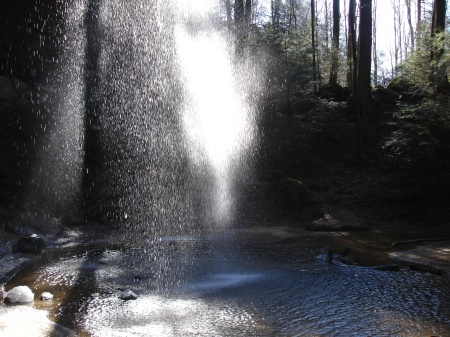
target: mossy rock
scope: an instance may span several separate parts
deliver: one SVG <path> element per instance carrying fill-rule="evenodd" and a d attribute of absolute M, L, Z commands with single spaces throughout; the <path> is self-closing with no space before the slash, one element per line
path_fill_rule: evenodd
<path fill-rule="evenodd" d="M 414 83 L 413 83 L 404 77 L 400 76 L 395 78 L 388 84 L 387 89 L 400 93 L 405 92 L 409 90 L 414 87 Z"/>

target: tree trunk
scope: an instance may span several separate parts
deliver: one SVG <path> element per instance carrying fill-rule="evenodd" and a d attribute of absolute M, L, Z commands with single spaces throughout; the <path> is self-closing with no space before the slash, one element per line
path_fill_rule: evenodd
<path fill-rule="evenodd" d="M 271 0 L 271 12 L 272 26 L 278 31 L 280 27 L 280 0 Z"/>
<path fill-rule="evenodd" d="M 245 20 L 245 28 L 244 26 L 245 31 L 244 33 L 246 38 L 248 37 L 250 29 L 251 23 L 252 2 L 251 0 L 250 0 L 246 0 L 245 5 L 245 12 L 244 16 Z"/>
<path fill-rule="evenodd" d="M 312 43 L 312 47 L 313 65 L 312 63 L 313 69 L 313 77 L 314 89 L 314 93 L 316 93 L 317 89 L 317 83 L 316 62 L 316 53 L 315 32 L 315 24 L 316 20 L 315 13 L 315 0 L 311 0 L 311 19 Z"/>
<path fill-rule="evenodd" d="M 415 42 L 414 31 L 412 23 L 411 10 L 411 0 L 405 0 L 407 12 L 407 19 L 410 31 L 411 53 L 412 52 L 414 52 L 415 48 Z"/>
<path fill-rule="evenodd" d="M 348 25 L 347 48 L 347 86 L 352 89 L 355 82 L 353 77 L 356 63 L 356 52 L 355 17 L 355 12 L 356 6 L 354 0 L 349 0 L 348 21 Z M 355 55 L 353 55 L 353 47 L 355 50 Z"/>
<path fill-rule="evenodd" d="M 378 84 L 378 68 L 377 47 L 377 29 L 376 25 L 377 17 L 377 0 L 374 0 L 373 7 L 373 22 L 372 26 L 373 42 L 373 71 L 374 69 L 373 74 L 374 85 L 377 86 Z"/>
<path fill-rule="evenodd" d="M 324 22 L 325 38 L 325 44 L 327 53 L 328 53 L 330 49 L 329 42 L 329 23 L 328 4 L 328 0 L 325 0 L 324 4 L 325 6 L 325 18 Z"/>
<path fill-rule="evenodd" d="M 232 7 L 231 2 L 230 0 L 225 0 L 226 13 L 227 19 L 227 26 L 229 33 L 233 32 L 234 31 L 233 28 L 232 11 Z"/>
<path fill-rule="evenodd" d="M 404 59 L 403 54 L 403 37 L 402 39 L 403 27 L 402 16 L 400 4 L 400 0 L 398 0 L 397 9 L 398 29 L 398 43 L 399 41 L 398 49 L 400 53 L 399 60 L 400 60 L 400 64 Z"/>
<path fill-rule="evenodd" d="M 295 0 L 290 0 L 289 3 L 289 28 L 291 32 L 297 28 L 297 19 L 295 11 Z"/>
<path fill-rule="evenodd" d="M 243 0 L 235 0 L 234 7 L 234 16 L 235 30 L 236 52 L 239 56 L 243 53 L 244 41 L 244 4 Z"/>
<path fill-rule="evenodd" d="M 431 29 L 431 38 L 434 39 L 438 38 L 439 39 L 436 43 L 434 48 L 431 48 L 431 55 L 432 73 L 430 77 L 431 82 L 436 88 L 436 92 L 439 92 L 449 87 L 448 79 L 446 74 L 445 67 L 440 67 L 440 60 L 444 52 L 444 42 L 440 39 L 444 39 L 443 35 L 436 35 L 445 32 L 445 24 L 446 4 L 446 0 L 434 0 L 433 7 Z"/>
<path fill-rule="evenodd" d="M 422 0 L 417 0 L 417 17 L 416 30 L 417 46 L 419 46 L 419 38 L 421 29 L 422 13 Z"/>
<path fill-rule="evenodd" d="M 392 0 L 392 5 L 394 13 L 394 18 L 393 16 L 394 24 L 394 57 L 395 65 L 394 69 L 395 75 L 393 76 L 397 76 L 398 66 L 398 49 L 399 51 L 398 44 L 398 33 L 399 27 L 397 18 L 398 18 L 397 8 L 396 4 L 396 0 Z"/>
<path fill-rule="evenodd" d="M 339 43 L 340 21 L 340 5 L 339 7 L 340 1 L 338 0 L 333 0 L 333 31 L 332 58 L 330 76 L 330 85 L 335 89 L 337 85 L 337 80 L 339 60 Z"/>
<path fill-rule="evenodd" d="M 372 0 L 360 0 L 360 14 L 359 37 L 359 54 L 357 71 L 358 73 L 357 83 L 358 89 L 358 103 L 360 108 L 360 112 L 364 117 L 367 113 L 367 108 L 370 103 L 371 91 L 371 70 L 372 48 Z"/>
<path fill-rule="evenodd" d="M 357 129 L 356 152 L 356 162 L 358 165 L 361 163 L 362 147 L 362 140 L 361 119 L 360 108 L 358 102 L 359 92 L 357 82 L 357 59 L 356 40 L 355 17 L 355 11 L 356 7 L 355 0 L 349 0 L 349 14 L 348 18 L 349 28 L 349 43 L 351 52 L 352 68 L 352 87 L 353 105 L 357 119 Z"/>

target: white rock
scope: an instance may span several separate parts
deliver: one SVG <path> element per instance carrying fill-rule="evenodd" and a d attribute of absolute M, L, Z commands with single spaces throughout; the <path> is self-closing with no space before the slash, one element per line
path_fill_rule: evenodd
<path fill-rule="evenodd" d="M 5 301 L 11 303 L 27 303 L 32 302 L 34 298 L 34 294 L 28 286 L 17 286 L 12 289 L 6 293 Z"/>
<path fill-rule="evenodd" d="M 138 296 L 132 291 L 129 289 L 127 289 L 123 291 L 119 294 L 119 299 L 126 300 L 124 301 L 131 300 L 136 300 Z"/>
<path fill-rule="evenodd" d="M 26 337 L 47 336 L 76 337 L 76 334 L 68 329 L 58 324 L 51 322 L 48 318 L 48 312 L 41 310 L 37 310 L 27 306 L 4 306 L 0 306 L 0 336 L 5 337 Z"/>
<path fill-rule="evenodd" d="M 45 301 L 52 300 L 54 296 L 52 296 L 54 295 L 48 292 L 44 292 L 40 295 L 40 299 L 43 301 Z"/>

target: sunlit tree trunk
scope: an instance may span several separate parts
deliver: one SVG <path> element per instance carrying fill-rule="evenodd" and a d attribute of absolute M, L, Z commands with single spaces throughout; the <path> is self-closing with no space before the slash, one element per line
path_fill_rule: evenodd
<path fill-rule="evenodd" d="M 406 7 L 407 13 L 407 19 L 409 27 L 410 33 L 411 51 L 413 52 L 415 49 L 415 38 L 414 29 L 412 24 L 411 7 L 411 0 L 405 0 Z"/>
<path fill-rule="evenodd" d="M 375 86 L 379 85 L 378 84 L 378 67 L 377 46 L 377 25 L 376 27 L 377 19 L 377 0 L 373 0 L 373 13 L 372 30 L 373 40 L 372 38 L 373 44 L 372 42 L 373 48 L 372 54 L 373 56 L 373 81 Z"/>
<path fill-rule="evenodd" d="M 339 0 L 333 0 L 333 31 L 332 58 L 330 76 L 330 85 L 335 88 L 337 85 L 337 80 L 339 61 L 339 48 L 340 16 L 340 11 Z"/>
<path fill-rule="evenodd" d="M 397 76 L 398 67 L 399 61 L 399 56 L 398 37 L 398 32 L 401 28 L 399 24 L 399 19 L 398 21 L 399 14 L 397 8 L 397 4 L 396 0 L 392 0 L 392 6 L 394 14 L 393 20 L 394 34 L 394 68 L 395 76 Z"/>

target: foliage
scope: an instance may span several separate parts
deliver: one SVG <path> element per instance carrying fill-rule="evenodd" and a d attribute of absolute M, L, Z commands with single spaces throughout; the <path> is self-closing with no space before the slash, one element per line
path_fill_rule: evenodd
<path fill-rule="evenodd" d="M 429 85 L 431 80 L 441 74 L 447 74 L 450 69 L 450 53 L 445 51 L 450 49 L 450 40 L 446 37 L 444 32 L 436 34 L 434 37 L 429 36 L 421 40 L 417 48 L 408 59 L 405 60 L 401 66 L 402 74 L 410 81 L 418 85 L 425 86 Z M 431 55 L 437 51 L 441 51 L 442 56 L 432 59 Z"/>
<path fill-rule="evenodd" d="M 419 172 L 429 174 L 440 168 L 448 167 L 450 150 L 450 109 L 448 103 L 448 98 L 440 97 L 440 100 L 426 100 L 422 104 L 414 106 L 406 105 L 401 107 L 398 111 L 394 113 L 393 120 L 390 124 L 393 129 L 385 141 L 383 147 L 386 156 L 387 162 L 400 169 L 416 170 Z"/>
<path fill-rule="evenodd" d="M 252 57 L 259 57 L 265 60 L 267 72 L 267 76 L 271 83 L 271 86 L 286 88 L 286 85 L 295 90 L 295 87 L 304 88 L 311 78 L 311 74 L 312 70 L 311 65 L 311 45 L 303 30 L 298 29 L 290 31 L 282 27 L 278 28 L 270 23 L 267 23 L 260 27 L 254 27 L 249 39 L 248 44 Z"/>

